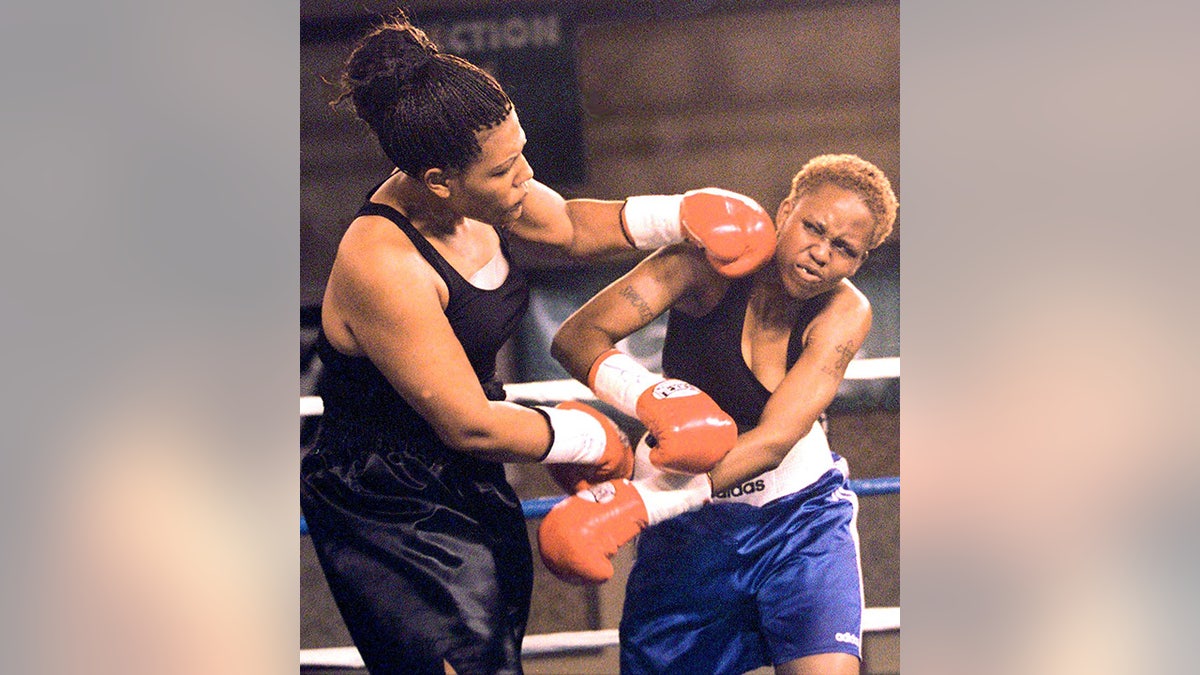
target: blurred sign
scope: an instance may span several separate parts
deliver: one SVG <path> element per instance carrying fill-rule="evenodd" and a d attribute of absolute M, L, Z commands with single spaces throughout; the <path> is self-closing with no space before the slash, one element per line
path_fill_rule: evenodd
<path fill-rule="evenodd" d="M 513 101 L 528 138 L 525 154 L 540 181 L 559 188 L 579 184 L 586 180 L 582 131 L 582 112 L 575 60 L 575 27 L 573 21 L 552 10 L 524 10 L 503 12 L 416 16 L 414 20 L 444 51 L 460 56 L 485 69 L 498 79 Z"/>

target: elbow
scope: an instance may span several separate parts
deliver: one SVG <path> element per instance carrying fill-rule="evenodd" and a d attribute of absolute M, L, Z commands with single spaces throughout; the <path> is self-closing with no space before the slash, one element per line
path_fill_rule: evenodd
<path fill-rule="evenodd" d="M 491 455 L 499 445 L 501 441 L 497 432 L 485 417 L 481 415 L 468 418 L 459 418 L 451 424 L 441 426 L 436 431 L 441 441 L 454 450 L 472 456 L 483 457 Z"/>
<path fill-rule="evenodd" d="M 470 455 L 474 455 L 485 449 L 487 445 L 488 433 L 483 429 L 476 427 L 460 425 L 438 430 L 438 435 L 442 442 L 454 450 Z"/>
<path fill-rule="evenodd" d="M 566 345 L 568 340 L 564 335 L 562 327 L 555 333 L 550 346 L 550 353 L 553 359 L 565 367 L 566 351 Z M 567 326 L 564 322 L 563 327 Z"/>
<path fill-rule="evenodd" d="M 768 466 L 766 470 L 772 470 L 778 467 L 784 460 L 795 446 L 802 440 L 803 436 L 796 438 L 789 435 L 779 435 L 766 439 L 762 446 L 764 451 L 763 455 L 767 462 Z"/>
<path fill-rule="evenodd" d="M 550 348 L 551 356 L 574 377 L 586 383 L 587 373 L 591 365 L 587 358 L 587 346 L 586 331 L 583 327 L 583 322 L 578 319 L 578 315 L 572 315 L 562 324 L 552 340 Z"/>
<path fill-rule="evenodd" d="M 571 351 L 570 346 L 578 343 L 575 327 L 569 317 L 561 326 L 554 336 L 551 343 L 550 349 L 550 353 L 553 358 L 566 369 L 571 370 L 570 365 Z"/>

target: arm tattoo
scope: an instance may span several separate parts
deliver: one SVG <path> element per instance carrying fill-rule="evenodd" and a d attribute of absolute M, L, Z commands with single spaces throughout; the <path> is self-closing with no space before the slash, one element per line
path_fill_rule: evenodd
<path fill-rule="evenodd" d="M 637 311 L 640 318 L 647 322 L 652 321 L 656 316 L 644 299 L 643 299 L 631 285 L 623 286 L 619 291 L 619 295 L 625 298 Z"/>
<path fill-rule="evenodd" d="M 836 347 L 838 356 L 835 362 L 827 364 L 822 368 L 822 372 L 835 377 L 840 377 L 856 353 L 855 345 L 852 341 L 848 341 Z"/>

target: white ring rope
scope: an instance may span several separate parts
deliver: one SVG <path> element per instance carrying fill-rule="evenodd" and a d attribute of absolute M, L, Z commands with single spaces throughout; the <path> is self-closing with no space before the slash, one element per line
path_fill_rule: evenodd
<path fill-rule="evenodd" d="M 541 403 L 573 400 L 592 401 L 596 400 L 592 391 L 585 385 L 573 379 L 564 379 L 519 383 L 512 383 L 504 385 L 509 400 L 518 400 Z M 860 380 L 900 378 L 900 357 L 887 357 L 885 358 L 857 359 L 849 363 L 844 379 L 851 380 Z M 318 416 L 323 414 L 323 402 L 319 396 L 302 396 L 300 400 L 300 417 Z"/>
<path fill-rule="evenodd" d="M 590 631 L 562 632 L 525 636 L 522 648 L 522 657 L 533 657 L 554 655 L 583 650 L 617 646 L 619 642 L 618 629 L 603 629 Z M 305 649 L 300 651 L 300 667 L 345 668 L 363 668 L 364 664 L 355 646 L 330 648 Z M 877 607 L 864 609 L 861 628 L 863 633 L 895 631 L 900 629 L 900 607 Z"/>

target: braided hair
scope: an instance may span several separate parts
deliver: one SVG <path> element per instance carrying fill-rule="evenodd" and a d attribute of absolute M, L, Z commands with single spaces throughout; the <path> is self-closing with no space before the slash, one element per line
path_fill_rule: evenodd
<path fill-rule="evenodd" d="M 462 171 L 482 153 L 475 133 L 498 125 L 506 119 L 513 108 L 513 103 L 493 76 L 466 60 L 443 52 L 401 12 L 376 27 L 358 42 L 347 59 L 341 78 L 341 93 L 331 104 L 336 105 L 348 99 L 352 102 L 355 114 L 371 127 L 385 155 L 404 173 L 419 179 L 430 167 Z"/>

